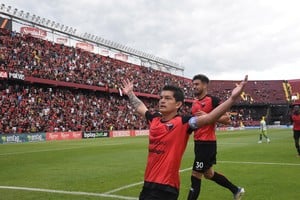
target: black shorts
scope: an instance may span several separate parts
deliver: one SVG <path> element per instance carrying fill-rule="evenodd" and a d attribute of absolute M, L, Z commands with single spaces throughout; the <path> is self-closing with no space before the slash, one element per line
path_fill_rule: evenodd
<path fill-rule="evenodd" d="M 194 148 L 195 158 L 193 166 L 193 170 L 199 172 L 203 173 L 204 172 L 215 164 L 216 164 L 216 162 L 217 146 L 216 141 L 195 141 L 194 144 Z"/>
<path fill-rule="evenodd" d="M 177 194 L 175 193 L 162 190 L 150 188 L 144 187 L 143 188 L 140 194 L 139 199 L 140 200 L 177 200 L 179 195 L 177 192 Z"/>
<path fill-rule="evenodd" d="M 293 130 L 293 134 L 294 132 L 293 136 L 295 140 L 299 140 L 300 136 L 300 131 L 298 130 Z"/>

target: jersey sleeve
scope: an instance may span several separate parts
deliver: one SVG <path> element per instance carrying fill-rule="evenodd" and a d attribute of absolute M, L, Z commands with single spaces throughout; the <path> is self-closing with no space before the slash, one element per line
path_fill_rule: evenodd
<path fill-rule="evenodd" d="M 211 96 L 212 100 L 212 104 L 213 108 L 215 108 L 219 105 L 221 104 L 221 100 L 217 97 L 213 96 Z"/>
<path fill-rule="evenodd" d="M 148 122 L 150 121 L 150 123 L 153 119 L 153 118 L 157 117 L 161 117 L 161 113 L 157 112 L 152 113 L 148 110 L 147 112 L 146 110 L 145 117 Z"/>
<path fill-rule="evenodd" d="M 183 124 L 187 123 L 189 127 L 187 133 L 190 134 L 195 130 L 191 127 L 190 127 L 188 123 L 189 121 L 192 117 L 191 115 L 185 115 L 187 116 L 182 116 L 182 122 Z"/>

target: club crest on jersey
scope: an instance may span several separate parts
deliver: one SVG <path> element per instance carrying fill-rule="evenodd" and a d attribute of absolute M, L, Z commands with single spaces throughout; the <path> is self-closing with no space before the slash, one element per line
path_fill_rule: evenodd
<path fill-rule="evenodd" d="M 172 123 L 166 123 L 165 125 L 168 130 L 170 131 L 174 126 Z"/>

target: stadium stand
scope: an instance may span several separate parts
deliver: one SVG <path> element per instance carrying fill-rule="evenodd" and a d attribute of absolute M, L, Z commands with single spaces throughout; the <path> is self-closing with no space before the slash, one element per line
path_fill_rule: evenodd
<path fill-rule="evenodd" d="M 293 104 L 295 104 L 300 105 L 300 79 L 297 79 L 293 80 L 288 80 L 289 90 L 291 100 Z"/>
<path fill-rule="evenodd" d="M 147 67 L 135 65 L 111 58 L 88 52 L 78 48 L 70 47 L 33 37 L 29 35 L 24 35 L 4 29 L 0 29 L 0 73 L 19 76 L 24 78 L 11 77 L 7 78 L 1 77 L 0 103 L 2 108 L 0 114 L 1 118 L 0 133 L 19 132 L 58 131 L 97 130 L 101 129 L 108 130 L 113 126 L 114 130 L 133 129 L 145 129 L 147 126 L 145 122 L 140 120 L 127 105 L 124 101 L 126 97 L 121 96 L 118 84 L 124 78 L 136 79 L 135 86 L 138 95 L 152 107 L 155 107 L 154 103 L 160 88 L 167 84 L 175 84 L 184 89 L 187 99 L 183 112 L 188 113 L 192 100 L 192 87 L 190 79 L 174 75 Z M 290 102 L 287 96 L 287 90 L 283 80 L 276 80 L 272 81 L 249 81 L 239 103 L 232 108 L 233 127 L 242 125 L 249 126 L 257 125 L 261 115 L 271 116 L 267 118 L 270 122 L 280 119 L 284 122 Z M 228 98 L 232 89 L 238 81 L 212 80 L 209 89 L 212 95 L 217 96 L 222 100 Z M 284 110 L 277 113 L 277 105 Z M 291 88 L 295 88 L 292 80 Z"/>

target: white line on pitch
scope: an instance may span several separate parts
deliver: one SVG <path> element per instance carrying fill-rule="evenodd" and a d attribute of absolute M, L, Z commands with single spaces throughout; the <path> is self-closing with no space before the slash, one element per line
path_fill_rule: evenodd
<path fill-rule="evenodd" d="M 248 162 L 230 161 L 218 161 L 216 162 L 222 163 L 226 163 L 243 164 L 261 165 L 273 165 L 290 166 L 300 166 L 300 164 L 294 163 L 282 163 L 264 162 Z M 139 182 L 123 186 L 123 187 L 116 188 L 116 189 L 105 192 L 104 194 L 109 194 L 120 191 L 121 190 L 125 189 L 139 185 L 143 184 L 143 180 L 142 182 Z M 182 169 L 178 172 L 183 172 L 191 170 L 192 169 L 191 167 L 189 168 Z"/>
<path fill-rule="evenodd" d="M 19 187 L 10 186 L 0 186 L 0 189 L 8 189 L 17 190 L 30 191 L 43 192 L 52 193 L 67 194 L 76 195 L 91 196 L 104 197 L 117 199 L 132 200 L 136 200 L 139 198 L 133 197 L 129 197 L 117 195 L 112 195 L 100 193 L 81 192 L 71 191 L 54 190 L 38 188 Z"/>
<path fill-rule="evenodd" d="M 127 185 L 117 188 L 116 189 L 105 192 L 104 194 L 110 194 L 118 191 L 132 187 L 143 184 L 145 182 L 142 181 L 140 182 L 139 182 Z"/>
<path fill-rule="evenodd" d="M 281 163 L 265 162 L 249 162 L 245 161 L 247 162 L 235 161 L 218 161 L 216 162 L 223 163 L 227 163 L 242 164 L 246 164 L 261 165 L 274 165 L 289 166 L 300 166 L 300 163 Z"/>
<path fill-rule="evenodd" d="M 127 185 L 117 188 L 116 189 L 105 192 L 104 194 L 109 194 L 120 191 L 121 190 L 125 189 L 139 185 L 143 184 L 144 182 L 142 181 L 140 182 L 139 182 Z M 183 169 L 178 172 L 182 172 L 187 171 L 192 169 L 191 167 L 189 168 Z"/>

